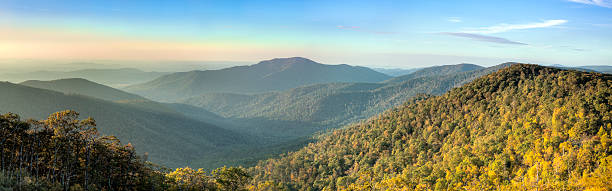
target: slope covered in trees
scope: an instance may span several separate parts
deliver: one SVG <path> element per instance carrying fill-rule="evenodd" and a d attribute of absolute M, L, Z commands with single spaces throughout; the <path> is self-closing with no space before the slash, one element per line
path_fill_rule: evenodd
<path fill-rule="evenodd" d="M 132 92 L 156 100 L 163 100 L 168 101 L 200 95 L 206 93 L 214 92 L 235 93 L 258 93 L 277 90 L 284 90 L 301 86 L 319 83 L 340 82 L 378 82 L 391 78 L 388 76 L 365 67 L 342 65 L 329 65 L 321 64 L 305 58 L 297 57 L 291 58 L 280 58 L 263 61 L 253 65 L 247 66 L 239 66 L 217 70 L 195 71 L 175 73 L 163 76 L 149 82 L 130 86 L 125 88 L 126 91 Z"/>
<path fill-rule="evenodd" d="M 129 142 L 138 147 L 140 152 L 148 152 L 151 161 L 171 167 L 186 165 L 192 160 L 199 159 L 208 153 L 223 149 L 227 147 L 242 147 L 238 145 L 250 144 L 252 139 L 239 133 L 180 114 L 178 106 L 174 108 L 156 102 L 120 103 L 112 102 L 79 95 L 67 95 L 63 93 L 4 82 L 0 82 L 0 113 L 12 112 L 18 114 L 25 118 L 43 119 L 50 113 L 69 109 L 79 111 L 82 115 L 94 117 L 97 121 L 98 128 L 103 135 L 114 135 L 124 141 Z M 206 115 L 205 111 L 200 113 L 202 115 Z"/>
<path fill-rule="evenodd" d="M 95 121 L 91 118 L 80 120 L 78 112 L 68 110 L 51 114 L 47 119 L 38 121 L 22 121 L 18 115 L 10 113 L 0 115 L 0 190 L 153 190 L 209 190 L 230 191 L 245 190 L 251 177 L 241 168 L 225 167 L 213 170 L 210 174 L 205 172 L 201 169 L 195 170 L 187 167 L 169 171 L 146 161 L 146 156 L 143 158 L 137 155 L 134 148 L 131 144 L 124 145 L 117 139 L 111 136 L 100 136 L 95 127 Z"/>
<path fill-rule="evenodd" d="M 116 89 L 84 79 L 80 78 L 69 78 L 67 79 L 61 79 L 48 81 L 30 80 L 18 84 L 32 87 L 62 92 L 68 94 L 78 94 L 92 97 L 96 98 L 110 101 L 131 100 L 143 100 L 146 98 L 133 94 L 129 93 Z"/>
<path fill-rule="evenodd" d="M 454 87 L 459 86 L 481 76 L 512 64 L 508 63 L 492 67 L 470 70 L 464 68 L 478 68 L 463 64 L 423 69 L 428 74 L 415 74 L 423 77 L 398 77 L 406 80 L 389 80 L 394 82 L 376 83 L 336 83 L 320 84 L 291 89 L 286 91 L 249 95 L 244 94 L 212 93 L 184 100 L 183 103 L 197 106 L 225 117 L 254 123 L 255 119 L 266 119 L 274 121 L 285 121 L 293 123 L 294 125 L 281 124 L 277 125 L 270 125 L 256 131 L 265 131 L 269 134 L 286 136 L 307 136 L 317 131 L 324 129 L 334 128 L 368 118 L 396 106 L 400 105 L 417 94 L 426 94 L 439 95 Z M 448 75 L 434 75 L 434 73 L 443 73 Z M 246 129 L 243 131 L 250 131 L 255 129 Z"/>
<path fill-rule="evenodd" d="M 300 150 L 275 159 L 268 160 L 251 169 L 260 189 L 329 190 L 537 190 L 612 190 L 608 183 L 612 178 L 612 109 L 612 75 L 563 70 L 533 65 L 518 64 L 480 78 L 440 96 L 418 98 L 368 121 L 335 131 L 321 137 L 318 141 Z"/>

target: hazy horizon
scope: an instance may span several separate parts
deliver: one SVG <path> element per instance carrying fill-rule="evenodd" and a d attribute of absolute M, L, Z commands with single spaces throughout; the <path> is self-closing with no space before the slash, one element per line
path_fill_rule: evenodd
<path fill-rule="evenodd" d="M 182 2 L 70 1 L 53 2 L 43 1 L 0 1 L 0 68 L 12 68 L 36 61 L 49 65 L 78 62 L 101 63 L 119 62 L 122 67 L 141 67 L 137 63 L 157 63 L 143 66 L 147 68 L 171 68 L 158 63 L 223 63 L 227 66 L 246 64 L 274 58 L 293 57 L 304 57 L 326 64 L 344 64 L 383 68 L 411 68 L 464 63 L 488 66 L 511 61 L 549 65 L 581 66 L 586 65 L 612 65 L 612 5 L 611 1 L 562 0 L 494 2 L 473 0 L 466 2 L 426 2 L 400 1 L 371 2 L 363 1 L 252 2 L 240 1 L 224 2 L 206 1 Z M 204 66 L 187 66 L 181 71 Z"/>

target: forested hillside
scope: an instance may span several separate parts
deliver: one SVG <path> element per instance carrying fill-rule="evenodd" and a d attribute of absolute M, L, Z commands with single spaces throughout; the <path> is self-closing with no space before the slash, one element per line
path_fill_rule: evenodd
<path fill-rule="evenodd" d="M 186 165 L 192 160 L 199 159 L 207 153 L 223 149 L 228 146 L 241 148 L 239 145 L 249 145 L 253 139 L 242 134 L 199 120 L 181 114 L 179 108 L 175 108 L 162 104 L 153 102 L 119 103 L 107 101 L 79 95 L 67 95 L 63 93 L 4 82 L 0 82 L 0 113 L 12 112 L 20 115 L 25 118 L 43 119 L 51 113 L 70 109 L 78 111 L 84 116 L 94 117 L 97 121 L 98 129 L 102 135 L 113 135 L 125 142 L 129 142 L 138 148 L 141 153 L 148 152 L 151 161 L 171 167 L 176 167 Z M 202 118 L 208 115 L 204 112 L 199 112 Z"/>
<path fill-rule="evenodd" d="M 278 134 L 284 136 L 306 136 L 323 129 L 336 128 L 371 117 L 393 107 L 400 105 L 412 97 L 419 94 L 427 94 L 438 95 L 474 79 L 512 64 L 507 63 L 492 67 L 468 70 L 464 68 L 478 68 L 473 65 L 452 65 L 422 69 L 428 74 L 417 74 L 421 71 L 405 76 L 397 77 L 405 80 L 391 80 L 385 83 L 330 83 L 302 87 L 280 92 L 273 92 L 253 95 L 222 93 L 212 93 L 184 100 L 183 103 L 197 106 L 225 117 L 253 122 L 257 119 L 266 119 L 272 121 L 283 121 L 292 122 L 294 125 L 271 125 L 263 129 L 256 129 L 273 135 Z M 254 129 L 246 129 L 243 131 L 250 131 Z"/>
<path fill-rule="evenodd" d="M 259 189 L 326 190 L 531 190 L 611 190 L 609 182 L 612 178 L 612 109 L 612 75 L 563 70 L 533 65 L 518 64 L 485 76 L 440 96 L 418 98 L 368 121 L 335 131 L 321 137 L 318 141 L 300 150 L 275 159 L 268 160 L 251 169 Z"/>
<path fill-rule="evenodd" d="M 67 79 L 61 79 L 48 81 L 30 80 L 20 83 L 22 85 L 43 89 L 62 92 L 69 94 L 78 94 L 92 97 L 96 98 L 110 101 L 131 100 L 143 100 L 146 98 L 119 90 L 84 79 L 80 78 L 69 78 Z"/>
<path fill-rule="evenodd" d="M 342 65 L 329 65 L 321 64 L 305 58 L 297 57 L 291 58 L 279 58 L 270 60 L 262 61 L 256 64 L 248 66 L 239 66 L 217 70 L 195 71 L 175 73 L 163 76 L 151 81 L 144 83 L 130 86 L 125 88 L 126 91 L 135 93 L 155 100 L 172 101 L 179 99 L 186 98 L 212 92 L 235 93 L 259 93 L 268 91 L 283 90 L 305 85 L 309 85 L 318 83 L 341 82 L 378 82 L 391 78 L 386 75 L 365 67 Z"/>
<path fill-rule="evenodd" d="M 131 144 L 123 144 L 116 138 L 112 136 L 100 136 L 96 128 L 96 121 L 91 118 L 80 120 L 79 113 L 68 110 L 51 114 L 48 118 L 41 120 L 32 120 L 24 121 L 18 115 L 10 113 L 0 115 L 0 190 L 152 190 L 212 190 L 229 191 L 246 190 L 250 177 L 242 168 L 230 167 L 219 168 L 207 173 L 201 169 L 195 170 L 188 167 L 171 171 L 146 161 L 148 157 L 138 155 Z"/>

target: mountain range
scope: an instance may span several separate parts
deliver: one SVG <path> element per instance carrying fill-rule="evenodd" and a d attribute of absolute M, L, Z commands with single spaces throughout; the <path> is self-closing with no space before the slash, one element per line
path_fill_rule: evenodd
<path fill-rule="evenodd" d="M 138 69 L 130 68 L 120 68 L 118 69 L 84 69 L 72 71 L 39 71 L 15 73 L 5 73 L 0 75 L 0 80 L 4 80 L 16 83 L 22 82 L 28 80 L 39 80 L 44 81 L 71 78 L 83 78 L 98 83 L 117 88 L 118 87 L 122 87 L 133 84 L 149 81 L 166 74 L 165 72 L 146 72 Z"/>
<path fill-rule="evenodd" d="M 170 92 L 174 91 L 175 96 L 156 88 L 151 90 L 165 95 L 142 93 L 138 95 L 80 78 L 73 78 L 47 81 L 31 80 L 18 84 L 4 83 L 0 87 L 0 112 L 16 112 L 27 118 L 41 119 L 56 111 L 71 109 L 81 112 L 81 116 L 90 116 L 97 120 L 102 134 L 115 135 L 125 142 L 132 142 L 142 154 L 147 152 L 151 160 L 166 166 L 174 167 L 187 164 L 197 167 L 213 168 L 225 165 L 255 165 L 256 161 L 272 157 L 284 152 L 296 150 L 314 141 L 313 135 L 340 128 L 378 115 L 389 109 L 399 106 L 412 98 L 423 94 L 440 95 L 480 77 L 518 63 L 507 63 L 487 68 L 470 64 L 449 65 L 424 68 L 402 76 L 391 77 L 366 68 L 343 65 L 325 65 L 302 58 L 297 57 L 264 61 L 254 65 L 234 67 L 228 69 L 170 74 L 146 83 L 158 82 Z M 210 79 L 220 80 L 239 73 L 248 75 L 239 77 L 243 83 L 237 83 L 235 87 L 229 84 L 225 88 L 197 90 L 203 85 L 193 79 L 207 80 L 210 74 L 217 77 Z M 159 100 L 174 100 L 178 103 L 164 103 L 150 100 L 144 97 L 155 97 Z M 315 79 L 311 77 L 342 74 L 343 77 Z M 176 75 L 182 77 L 167 81 L 161 80 Z M 250 83 L 259 87 L 250 89 L 243 85 Z M 188 73 L 195 74 L 191 80 L 185 78 Z M 181 86 L 181 82 L 187 84 L 179 89 L 169 86 Z M 223 91 L 233 89 L 237 91 L 229 93 Z M 247 88 L 241 91 L 238 87 Z"/>
<path fill-rule="evenodd" d="M 25 81 L 19 84 L 31 87 L 50 90 L 62 92 L 68 94 L 78 94 L 92 97 L 104 100 L 113 101 L 142 100 L 146 100 L 143 97 L 116 89 L 84 79 L 80 78 L 70 78 L 66 79 L 61 79 L 48 81 L 32 80 Z"/>
<path fill-rule="evenodd" d="M 374 70 L 381 73 L 394 77 L 405 75 L 412 73 L 419 70 L 420 68 L 403 69 L 399 68 L 371 68 Z"/>
<path fill-rule="evenodd" d="M 305 58 L 297 57 L 291 58 L 279 58 L 270 60 L 262 61 L 256 64 L 248 66 L 239 66 L 217 70 L 195 71 L 175 73 L 163 76 L 151 81 L 126 87 L 123 89 L 129 92 L 138 94 L 154 100 L 171 101 L 213 92 L 232 93 L 260 93 L 268 91 L 273 91 L 284 90 L 301 86 L 320 83 L 339 82 L 381 82 L 391 77 L 368 68 L 355 66 L 344 65 L 329 65 L 321 64 Z"/>
<path fill-rule="evenodd" d="M 472 65 L 451 65 L 426 68 L 414 73 L 398 77 L 379 83 L 331 83 L 314 85 L 295 88 L 285 91 L 256 94 L 210 93 L 182 100 L 181 103 L 197 106 L 224 117 L 240 120 L 263 119 L 289 121 L 302 125 L 284 126 L 278 126 L 279 130 L 271 126 L 264 130 L 271 134 L 287 137 L 293 136 L 297 137 L 309 135 L 315 132 L 327 129 L 332 129 L 361 120 L 366 119 L 393 107 L 400 105 L 412 97 L 421 94 L 439 95 L 453 88 L 461 85 L 479 77 L 510 65 L 514 63 L 508 63 L 488 68 Z M 288 131 L 288 128 L 301 130 L 299 131 Z M 245 129 L 241 131 L 250 131 L 250 129 Z"/>

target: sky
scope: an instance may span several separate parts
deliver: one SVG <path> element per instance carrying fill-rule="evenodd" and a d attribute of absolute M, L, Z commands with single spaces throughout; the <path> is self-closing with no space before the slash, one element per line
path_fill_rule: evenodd
<path fill-rule="evenodd" d="M 510 61 L 533 63 L 546 65 L 557 64 L 570 66 L 593 65 L 612 65 L 612 0 L 515 0 L 511 1 L 471 0 L 425 1 L 421 0 L 379 1 L 286 0 L 280 1 L 182 1 L 106 0 L 102 1 L 12 0 L 0 0 L 0 65 L 18 64 L 22 60 L 87 61 L 107 60 L 136 61 L 202 61 L 255 62 L 272 58 L 302 56 L 325 64 L 346 64 L 388 68 L 409 68 L 448 64 L 471 63 L 488 66 Z"/>

